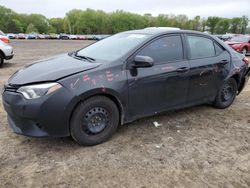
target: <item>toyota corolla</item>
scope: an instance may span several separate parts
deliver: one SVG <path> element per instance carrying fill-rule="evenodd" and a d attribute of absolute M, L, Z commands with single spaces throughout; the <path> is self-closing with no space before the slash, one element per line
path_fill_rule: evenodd
<path fill-rule="evenodd" d="M 218 108 L 223 109 L 229 107 L 233 102 L 237 94 L 241 92 L 247 82 L 249 75 L 248 60 L 242 55 L 236 52 L 218 39 L 204 33 L 180 30 L 146 29 L 119 33 L 74 52 L 57 56 L 31 64 L 14 73 L 5 85 L 3 95 L 3 104 L 8 116 L 9 125 L 15 133 L 36 137 L 61 137 L 70 136 L 81 145 L 96 145 L 109 139 L 115 132 L 119 124 L 125 124 L 140 118 L 160 113 L 165 111 L 183 108 L 206 103 L 211 104 Z"/>

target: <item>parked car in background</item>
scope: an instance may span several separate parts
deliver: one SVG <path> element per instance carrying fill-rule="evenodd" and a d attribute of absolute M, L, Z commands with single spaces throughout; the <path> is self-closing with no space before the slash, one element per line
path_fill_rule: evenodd
<path fill-rule="evenodd" d="M 13 58 L 14 54 L 13 47 L 6 43 L 0 40 L 0 64 L 1 66 L 4 62 L 4 60 L 8 60 Z"/>
<path fill-rule="evenodd" d="M 26 35 L 26 39 L 37 39 L 37 34 L 35 33 L 31 33 Z"/>
<path fill-rule="evenodd" d="M 221 39 L 224 41 L 228 41 L 232 38 L 237 36 L 240 34 L 227 33 L 223 35 L 222 34 Z"/>
<path fill-rule="evenodd" d="M 45 36 L 42 34 L 38 34 L 37 37 L 37 39 L 45 39 Z"/>
<path fill-rule="evenodd" d="M 86 38 L 87 40 L 86 35 L 77 35 L 77 39 L 80 40 L 86 40 Z"/>
<path fill-rule="evenodd" d="M 20 33 L 16 35 L 16 39 L 26 39 L 26 35 L 24 33 Z"/>
<path fill-rule="evenodd" d="M 143 117 L 153 115 L 170 110 L 208 103 L 212 104 L 217 108 L 223 109 L 229 107 L 234 101 L 236 96 L 242 91 L 248 80 L 250 72 L 248 66 L 249 62 L 243 55 L 238 53 L 220 40 L 214 37 L 200 32 L 176 30 L 168 31 L 153 29 L 139 30 L 124 32 L 117 34 L 97 42 L 77 51 L 61 55 L 26 66 L 12 75 L 4 87 L 3 98 L 3 104 L 8 116 L 9 125 L 16 133 L 31 136 L 41 137 L 46 136 L 61 137 L 71 135 L 76 142 L 83 145 L 92 145 L 99 144 L 109 139 L 115 132 L 119 124 L 127 123 Z"/>
<path fill-rule="evenodd" d="M 59 35 L 59 39 L 66 40 L 68 40 L 70 38 L 68 34 L 62 33 Z"/>
<path fill-rule="evenodd" d="M 75 35 L 69 35 L 69 39 L 73 40 L 77 40 L 77 36 Z"/>
<path fill-rule="evenodd" d="M 44 38 L 46 39 L 50 39 L 50 35 L 48 34 L 44 34 Z"/>
<path fill-rule="evenodd" d="M 217 39 L 223 40 L 223 36 L 222 38 L 223 35 L 214 35 L 212 36 L 219 38 Z"/>
<path fill-rule="evenodd" d="M 239 36 L 233 37 L 229 40 L 224 43 L 226 43 L 232 47 L 232 48 L 238 52 L 243 54 L 246 55 L 250 53 L 250 36 L 246 35 L 241 35 Z"/>
<path fill-rule="evenodd" d="M 49 39 L 58 39 L 60 37 L 58 35 L 54 33 L 50 33 L 49 35 Z"/>
<path fill-rule="evenodd" d="M 13 33 L 8 33 L 7 36 L 9 39 L 15 39 L 16 37 L 17 36 Z"/>
<path fill-rule="evenodd" d="M 97 40 L 98 41 L 106 38 L 110 36 L 111 35 L 94 35 L 93 38 L 93 40 Z"/>
<path fill-rule="evenodd" d="M 9 42 L 10 44 L 10 41 L 8 37 L 7 37 L 5 33 L 3 33 L 0 29 L 0 40 L 8 44 Z"/>
<path fill-rule="evenodd" d="M 89 40 L 95 40 L 95 35 L 86 35 L 86 39 Z"/>

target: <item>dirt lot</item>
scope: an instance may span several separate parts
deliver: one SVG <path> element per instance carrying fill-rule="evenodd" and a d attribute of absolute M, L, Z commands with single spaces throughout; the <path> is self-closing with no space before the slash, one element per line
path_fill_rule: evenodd
<path fill-rule="evenodd" d="M 112 139 L 104 144 L 93 147 L 79 147 L 71 138 L 53 139 L 45 138 L 41 139 L 24 137 L 13 134 L 8 126 L 5 113 L 0 98 L 0 187 L 130 187 L 238 187 L 250 187 L 250 83 L 247 87 L 237 98 L 233 106 L 225 110 L 219 110 L 207 105 L 191 108 L 154 117 L 143 119 L 121 127 Z M 81 41 L 12 41 L 15 51 L 15 58 L 4 65 L 0 70 L 0 88 L 9 76 L 22 66 L 36 60 L 80 48 L 88 43 Z M 152 125 L 154 121 L 164 124 L 157 128 Z"/>

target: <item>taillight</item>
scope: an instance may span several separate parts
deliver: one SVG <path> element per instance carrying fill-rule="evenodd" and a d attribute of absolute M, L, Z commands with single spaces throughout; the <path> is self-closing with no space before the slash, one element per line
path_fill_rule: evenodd
<path fill-rule="evenodd" d="M 244 58 L 243 59 L 244 63 L 247 65 L 249 65 L 249 61 L 246 57 Z"/>

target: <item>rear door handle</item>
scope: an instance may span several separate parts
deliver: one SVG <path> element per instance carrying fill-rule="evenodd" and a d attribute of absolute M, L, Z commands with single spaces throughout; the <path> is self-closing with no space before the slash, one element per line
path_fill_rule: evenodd
<path fill-rule="evenodd" d="M 219 64 L 224 65 L 228 64 L 230 62 L 227 60 L 221 60 L 219 63 Z"/>
<path fill-rule="evenodd" d="M 187 72 L 189 69 L 189 67 L 181 67 L 177 69 L 176 68 L 176 72 Z"/>

